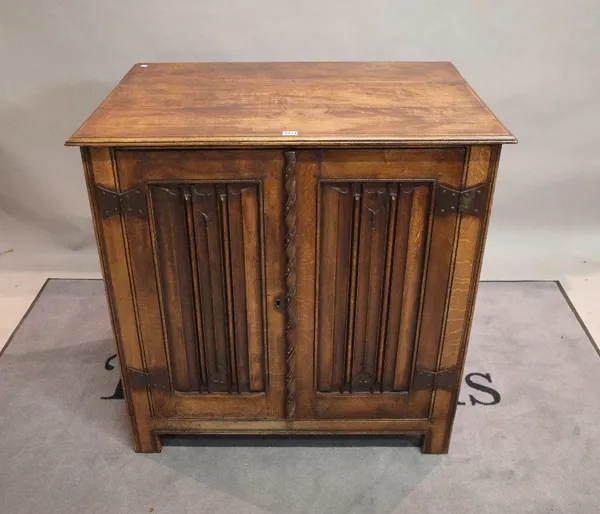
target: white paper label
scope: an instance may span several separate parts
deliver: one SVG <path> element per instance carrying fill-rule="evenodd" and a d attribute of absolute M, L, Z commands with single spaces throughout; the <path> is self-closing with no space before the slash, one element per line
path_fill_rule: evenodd
<path fill-rule="evenodd" d="M 298 131 L 291 131 L 287 130 L 289 131 L 282 131 L 282 135 L 285 136 L 296 136 L 298 135 Z"/>

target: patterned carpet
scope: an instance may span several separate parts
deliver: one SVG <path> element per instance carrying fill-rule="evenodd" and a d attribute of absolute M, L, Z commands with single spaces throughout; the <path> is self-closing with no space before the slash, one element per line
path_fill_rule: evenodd
<path fill-rule="evenodd" d="M 468 362 L 449 456 L 425 456 L 409 441 L 390 438 L 176 438 L 168 440 L 162 454 L 136 455 L 130 447 L 130 430 L 122 398 L 102 282 L 95 280 L 50 280 L 0 359 L 0 513 L 31 513 L 329 513 L 579 513 L 600 513 L 600 444 L 600 357 L 555 282 L 483 283 L 480 288 Z"/>

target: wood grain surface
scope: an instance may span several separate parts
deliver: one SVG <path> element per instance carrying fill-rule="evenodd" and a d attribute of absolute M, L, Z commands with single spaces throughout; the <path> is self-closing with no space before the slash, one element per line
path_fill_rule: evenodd
<path fill-rule="evenodd" d="M 160 63 L 136 64 L 90 117 L 67 141 L 67 145 L 108 146 L 210 146 L 263 145 L 326 146 L 332 144 L 459 144 L 483 142 L 510 143 L 517 141 L 474 92 L 450 62 L 320 62 L 316 63 Z M 282 135 L 287 130 L 298 135 Z"/>

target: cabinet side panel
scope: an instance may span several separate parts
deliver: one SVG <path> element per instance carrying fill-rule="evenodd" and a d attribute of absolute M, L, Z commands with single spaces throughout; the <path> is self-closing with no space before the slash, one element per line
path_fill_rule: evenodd
<path fill-rule="evenodd" d="M 463 187 L 470 188 L 482 183 L 487 183 L 489 189 L 484 217 L 462 214 L 460 218 L 458 241 L 447 314 L 447 318 L 439 360 L 439 368 L 457 367 L 461 377 L 463 368 L 479 276 L 487 227 L 500 152 L 500 146 L 482 146 L 473 146 L 470 150 L 465 179 Z M 436 453 L 447 453 L 460 388 L 455 391 L 436 390 L 431 418 L 436 428 L 424 441 L 423 450 Z"/>
<path fill-rule="evenodd" d="M 160 450 L 160 442 L 150 429 L 150 421 L 152 414 L 150 399 L 147 390 L 138 390 L 130 388 L 127 368 L 144 369 L 145 366 L 137 320 L 130 271 L 128 267 L 128 257 L 122 216 L 112 216 L 105 219 L 101 217 L 96 200 L 96 185 L 114 191 L 119 190 L 117 176 L 111 150 L 107 148 L 82 148 L 82 155 L 97 240 L 111 318 L 117 346 L 126 402 L 133 429 L 134 447 L 136 451 L 152 452 Z"/>

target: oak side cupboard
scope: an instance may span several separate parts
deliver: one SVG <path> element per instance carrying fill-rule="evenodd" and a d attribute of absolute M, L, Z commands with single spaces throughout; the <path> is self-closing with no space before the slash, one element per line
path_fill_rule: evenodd
<path fill-rule="evenodd" d="M 501 145 L 516 142 L 450 63 L 361 62 L 359 63 L 137 63 L 66 144 L 80 146 L 136 452 L 160 452 L 162 434 L 409 434 L 421 436 L 423 453 L 447 453 L 457 403 Z"/>

